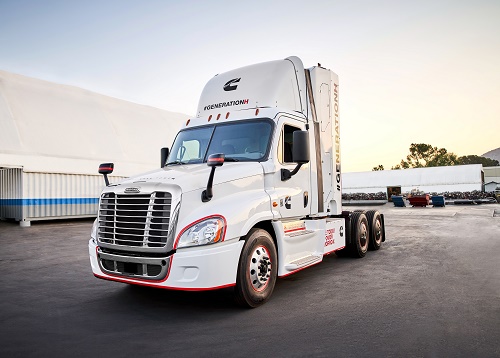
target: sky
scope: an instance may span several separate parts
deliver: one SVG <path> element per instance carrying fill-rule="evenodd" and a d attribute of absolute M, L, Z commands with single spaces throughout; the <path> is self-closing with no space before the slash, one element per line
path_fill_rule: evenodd
<path fill-rule="evenodd" d="M 294 0 L 276 1 L 162 1 L 100 0 L 70 1 L 0 0 L 0 70 L 63 84 L 72 85 L 110 96 L 171 111 L 194 115 L 204 84 L 216 74 L 246 65 L 293 56 L 300 56 L 306 68 L 319 64 L 338 73 L 340 80 L 340 103 L 342 171 L 367 171 L 380 164 L 389 169 L 407 156 L 411 143 L 427 143 L 460 155 L 481 154 L 500 146 L 500 1 L 423 0 L 419 1 L 298 1 Z"/>

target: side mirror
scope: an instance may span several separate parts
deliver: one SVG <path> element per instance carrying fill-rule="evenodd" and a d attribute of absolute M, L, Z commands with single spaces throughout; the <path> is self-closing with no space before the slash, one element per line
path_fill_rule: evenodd
<path fill-rule="evenodd" d="M 207 165 L 210 167 L 216 167 L 221 166 L 224 164 L 225 158 L 225 154 L 214 154 L 210 155 L 207 161 Z"/>
<path fill-rule="evenodd" d="M 293 144 L 292 153 L 293 161 L 297 163 L 296 167 L 291 172 L 287 169 L 281 169 L 281 180 L 285 181 L 289 180 L 292 176 L 296 174 L 303 164 L 307 164 L 310 160 L 309 145 L 309 136 L 307 131 L 294 131 L 293 134 Z"/>
<path fill-rule="evenodd" d="M 225 156 L 225 155 L 221 153 L 219 154 L 214 154 L 210 155 L 207 161 L 207 165 L 212 168 L 211 169 L 211 170 L 206 190 L 205 189 L 202 193 L 202 202 L 207 202 L 211 200 L 213 196 L 212 186 L 213 184 L 213 179 L 216 167 L 220 167 L 224 164 Z"/>
<path fill-rule="evenodd" d="M 106 186 L 109 186 L 109 181 L 107 175 L 112 173 L 114 169 L 114 163 L 101 163 L 99 167 L 99 174 L 102 174 L 104 177 L 105 182 Z"/>
<path fill-rule="evenodd" d="M 166 164 L 166 162 L 168 158 L 169 152 L 169 148 L 165 147 L 163 148 L 161 148 L 161 163 L 160 167 L 163 168 Z"/>

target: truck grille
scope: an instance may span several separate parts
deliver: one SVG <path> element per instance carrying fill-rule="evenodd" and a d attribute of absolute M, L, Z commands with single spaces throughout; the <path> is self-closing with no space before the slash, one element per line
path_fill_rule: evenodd
<path fill-rule="evenodd" d="M 150 194 L 118 194 L 112 193 L 104 193 L 101 197 L 99 212 L 98 238 L 101 243 L 104 243 L 129 247 L 158 248 L 164 247 L 167 241 L 171 210 L 171 194 L 166 192 L 154 192 Z"/>

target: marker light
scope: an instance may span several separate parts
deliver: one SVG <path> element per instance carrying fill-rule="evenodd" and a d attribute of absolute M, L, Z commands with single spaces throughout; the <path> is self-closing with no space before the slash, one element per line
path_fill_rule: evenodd
<path fill-rule="evenodd" d="M 230 112 L 227 112 L 225 119 L 226 118 L 227 120 L 230 114 Z"/>
<path fill-rule="evenodd" d="M 255 116 L 257 116 L 259 113 L 259 109 L 257 108 L 255 112 Z"/>
<path fill-rule="evenodd" d="M 219 120 L 221 115 L 220 112 L 217 116 L 217 120 Z"/>
<path fill-rule="evenodd" d="M 208 118 L 209 123 L 210 122 L 212 118 L 212 116 L 211 114 Z"/>
<path fill-rule="evenodd" d="M 190 119 L 188 119 L 186 123 L 186 127 L 190 122 Z"/>

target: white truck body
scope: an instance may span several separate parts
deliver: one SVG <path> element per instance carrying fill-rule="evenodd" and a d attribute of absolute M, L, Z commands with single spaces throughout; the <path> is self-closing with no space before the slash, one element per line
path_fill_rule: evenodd
<path fill-rule="evenodd" d="M 323 256 L 344 248 L 349 237 L 350 213 L 342 212 L 341 199 L 338 76 L 331 71 L 318 66 L 305 70 L 299 57 L 252 65 L 217 75 L 209 81 L 202 92 L 196 117 L 187 121 L 175 140 L 166 165 L 160 169 L 107 186 L 101 195 L 99 215 L 94 225 L 88 247 L 93 274 L 99 278 L 134 284 L 182 290 L 203 290 L 234 286 L 241 291 L 244 277 L 250 277 L 250 292 L 260 296 L 246 303 L 253 308 L 267 299 L 273 290 L 263 276 L 286 276 L 322 261 Z M 307 133 L 309 161 L 299 166 L 292 160 L 291 149 L 296 131 Z M 248 260 L 257 258 L 262 265 L 242 267 L 245 246 L 256 230 L 271 237 L 273 243 L 249 249 Z M 216 168 L 207 166 L 211 154 L 224 153 L 223 165 Z M 212 169 L 213 197 L 202 200 L 208 190 L 207 183 Z M 383 236 L 383 217 L 379 217 L 379 242 Z M 283 171 L 292 171 L 297 166 L 298 170 L 291 177 L 283 178 Z M 365 242 L 372 227 L 365 220 Z M 271 251 L 276 251 L 276 260 L 272 255 Z"/>

